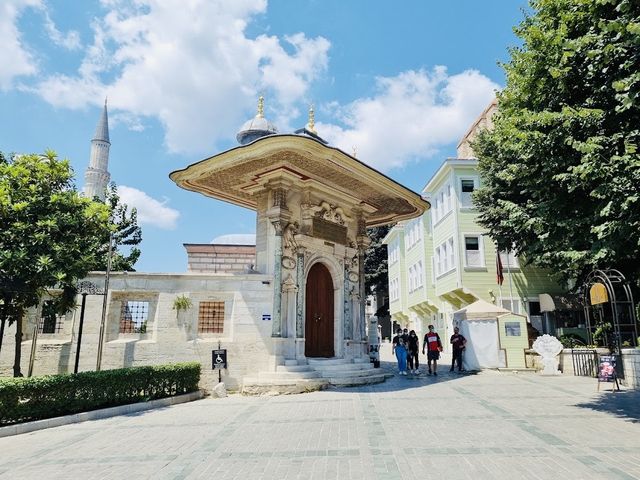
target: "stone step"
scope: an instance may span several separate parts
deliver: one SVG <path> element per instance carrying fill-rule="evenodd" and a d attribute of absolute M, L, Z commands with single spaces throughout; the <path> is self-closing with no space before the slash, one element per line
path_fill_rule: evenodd
<path fill-rule="evenodd" d="M 311 367 L 307 365 L 297 365 L 299 364 L 292 365 L 288 365 L 284 364 L 286 365 L 280 365 L 276 367 L 276 371 L 279 372 L 297 372 L 312 371 Z"/>
<path fill-rule="evenodd" d="M 277 381 L 280 379 L 285 379 L 287 380 L 320 378 L 321 374 L 316 371 L 307 371 L 303 372 L 258 372 L 258 380 L 269 381 Z"/>
<path fill-rule="evenodd" d="M 331 377 L 327 379 L 329 383 L 335 386 L 353 386 L 371 384 L 380 383 L 385 381 L 385 376 L 384 372 L 379 374 L 365 376 L 353 377 L 346 377 L 342 378 L 336 377 Z"/>
<path fill-rule="evenodd" d="M 360 377 L 369 376 L 378 374 L 378 372 L 373 370 L 353 370 L 349 371 L 343 371 L 321 372 L 322 378 L 344 378 L 355 377 L 353 378 Z"/>
<path fill-rule="evenodd" d="M 364 364 L 371 363 L 369 357 L 357 357 L 353 359 L 353 363 L 360 363 Z"/>
<path fill-rule="evenodd" d="M 374 370 L 373 364 L 338 364 L 336 365 L 311 365 L 311 369 L 312 368 L 323 373 L 323 375 L 329 375 L 334 372 L 346 372 L 369 371 Z"/>
<path fill-rule="evenodd" d="M 285 361 L 284 365 L 287 366 L 298 366 L 299 364 L 299 363 L 297 359 L 285 359 Z"/>
<path fill-rule="evenodd" d="M 280 378 L 273 380 L 267 380 L 257 377 L 244 377 L 243 382 L 243 387 L 256 386 L 271 386 L 275 387 L 280 386 L 303 385 L 322 385 L 328 383 L 326 379 L 321 378 L 301 379 L 302 378 L 292 379 Z"/>
<path fill-rule="evenodd" d="M 340 358 L 307 358 L 307 362 L 309 366 L 324 365 L 335 365 L 350 364 L 353 362 Z"/>

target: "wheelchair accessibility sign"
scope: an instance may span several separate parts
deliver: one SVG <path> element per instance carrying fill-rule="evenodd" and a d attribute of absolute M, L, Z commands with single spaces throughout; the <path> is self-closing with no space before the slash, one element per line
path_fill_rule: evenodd
<path fill-rule="evenodd" d="M 227 363 L 227 349 L 220 349 L 218 350 L 212 350 L 212 366 L 213 370 L 225 369 L 228 368 Z"/>

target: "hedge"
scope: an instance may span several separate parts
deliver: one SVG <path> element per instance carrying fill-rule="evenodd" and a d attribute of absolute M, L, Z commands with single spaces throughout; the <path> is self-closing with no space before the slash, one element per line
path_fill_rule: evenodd
<path fill-rule="evenodd" d="M 0 425 L 5 425 L 53 417 L 126 404 L 135 403 L 187 393 L 198 390 L 201 364 L 194 362 L 155 366 L 146 366 L 72 374 L 55 375 L 27 378 L 13 378 L 0 380 Z"/>

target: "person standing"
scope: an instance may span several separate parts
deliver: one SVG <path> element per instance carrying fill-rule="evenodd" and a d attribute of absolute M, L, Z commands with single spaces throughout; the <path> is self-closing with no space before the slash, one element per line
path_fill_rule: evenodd
<path fill-rule="evenodd" d="M 399 375 L 407 375 L 406 368 L 407 370 L 407 353 L 406 344 L 403 337 L 402 333 L 402 329 L 398 328 L 397 335 L 393 338 L 392 343 L 392 354 L 395 354 L 398 364 Z"/>
<path fill-rule="evenodd" d="M 408 353 L 408 357 L 409 371 L 413 374 L 419 374 L 419 339 L 414 329 L 409 332 L 407 345 Z"/>
<path fill-rule="evenodd" d="M 460 372 L 463 370 L 462 365 L 462 356 L 467 342 L 464 336 L 459 333 L 459 329 L 456 325 L 454 328 L 454 334 L 450 337 L 450 342 L 452 346 L 452 361 L 451 365 L 450 372 L 454 371 L 456 361 L 458 365 L 458 371 Z"/>
<path fill-rule="evenodd" d="M 426 347 L 427 351 L 427 356 L 428 374 L 432 373 L 437 376 L 437 360 L 439 359 L 442 348 L 442 343 L 438 334 L 434 329 L 434 325 L 428 325 L 428 331 L 424 337 L 422 352 L 424 355 Z M 433 361 L 433 367 L 431 366 Z"/>

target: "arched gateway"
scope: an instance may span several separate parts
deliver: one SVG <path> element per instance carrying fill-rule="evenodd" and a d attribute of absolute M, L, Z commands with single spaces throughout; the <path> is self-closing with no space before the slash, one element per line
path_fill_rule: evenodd
<path fill-rule="evenodd" d="M 430 205 L 421 197 L 355 158 L 336 148 L 330 146 L 315 133 L 312 115 L 308 125 L 294 134 L 278 134 L 276 128 L 265 119 L 261 101 L 256 117 L 248 122 L 237 136 L 240 145 L 172 173 L 170 177 L 180 187 L 256 211 L 256 264 L 252 271 L 268 276 L 270 281 L 245 279 L 246 293 L 241 297 L 244 302 L 260 302 L 232 321 L 235 326 L 232 341 L 254 342 L 252 350 L 264 352 L 262 366 L 275 371 L 277 366 L 294 364 L 308 357 L 335 357 L 365 360 L 368 356 L 365 313 L 364 260 L 369 241 L 365 228 L 393 223 L 420 216 Z"/>

